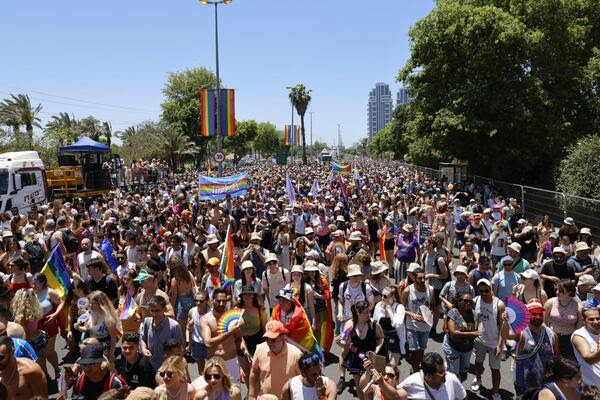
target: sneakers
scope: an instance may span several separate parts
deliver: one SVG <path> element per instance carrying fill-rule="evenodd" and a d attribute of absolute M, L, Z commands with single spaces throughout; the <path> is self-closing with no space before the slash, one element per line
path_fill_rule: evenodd
<path fill-rule="evenodd" d="M 500 394 L 501 393 L 495 392 L 494 392 L 492 396 L 492 400 L 502 400 L 502 398 Z"/>
<path fill-rule="evenodd" d="M 340 395 L 342 394 L 345 388 L 345 381 L 344 377 L 340 377 L 337 384 L 337 394 Z"/>
<path fill-rule="evenodd" d="M 481 384 L 481 382 L 476 378 L 475 377 L 470 387 L 471 390 L 474 391 L 479 391 Z M 493 400 L 499 400 L 495 398 L 494 398 Z"/>

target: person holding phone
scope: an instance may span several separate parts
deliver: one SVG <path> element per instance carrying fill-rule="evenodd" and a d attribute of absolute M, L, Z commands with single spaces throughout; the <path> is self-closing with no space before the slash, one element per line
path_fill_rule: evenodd
<path fill-rule="evenodd" d="M 367 399 L 380 400 L 402 400 L 407 399 L 407 393 L 402 389 L 397 389 L 399 372 L 397 366 L 389 364 L 385 365 L 384 371 L 380 373 L 374 366 L 370 358 L 367 358 L 362 362 L 366 372 L 361 376 L 359 389 L 363 392 Z"/>
<path fill-rule="evenodd" d="M 333 400 L 337 399 L 336 383 L 331 379 L 322 375 L 322 365 L 319 355 L 306 352 L 298 359 L 298 364 L 301 374 L 293 377 L 283 385 L 281 400 Z"/>

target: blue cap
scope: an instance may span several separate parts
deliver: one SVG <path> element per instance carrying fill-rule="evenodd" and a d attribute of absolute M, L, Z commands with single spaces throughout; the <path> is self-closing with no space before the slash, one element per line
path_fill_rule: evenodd
<path fill-rule="evenodd" d="M 504 256 L 501 260 L 501 264 L 503 264 L 508 261 L 512 263 L 514 263 L 514 261 L 513 257 L 506 255 L 508 256 Z"/>

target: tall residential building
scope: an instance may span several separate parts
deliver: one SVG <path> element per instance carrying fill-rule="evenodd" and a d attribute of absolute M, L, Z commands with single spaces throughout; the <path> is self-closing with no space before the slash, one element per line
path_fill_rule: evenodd
<path fill-rule="evenodd" d="M 400 88 L 397 93 L 396 106 L 397 106 L 408 103 L 412 100 L 411 99 L 408 94 L 408 91 L 404 88 Z"/>
<path fill-rule="evenodd" d="M 393 107 L 393 100 L 389 85 L 382 83 L 376 83 L 376 87 L 372 89 L 369 95 L 368 108 L 368 137 L 370 139 L 390 121 L 392 117 Z"/>

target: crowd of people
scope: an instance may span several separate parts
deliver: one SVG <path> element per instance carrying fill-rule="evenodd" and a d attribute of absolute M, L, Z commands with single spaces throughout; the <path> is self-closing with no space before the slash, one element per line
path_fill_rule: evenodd
<path fill-rule="evenodd" d="M 105 198 L 34 205 L 27 212 L 14 208 L 0 217 L 0 399 L 48 398 L 49 393 L 62 399 L 290 399 L 335 399 L 345 391 L 360 399 L 467 399 L 466 389 L 483 392 L 482 375 L 491 374 L 492 387 L 486 392 L 494 400 L 501 399 L 501 380 L 523 399 L 567 400 L 600 398 L 600 250 L 589 227 L 580 227 L 567 216 L 561 226 L 554 226 L 547 215 L 528 222 L 517 201 L 487 186 L 440 181 L 394 163 L 354 159 L 350 175 L 335 176 L 328 164 L 275 166 L 267 163 L 247 167 L 251 181 L 245 196 L 209 201 L 198 201 L 198 173 L 175 174 L 162 167 L 156 188 L 114 189 Z M 48 262 L 59 253 L 68 269 L 68 290 L 64 293 L 48 273 Z M 526 326 L 516 329 L 511 302 L 518 302 L 527 312 Z M 324 365 L 337 362 L 339 374 L 326 377 Z M 57 339 L 63 336 L 69 352 L 60 358 Z M 228 276 L 223 267 L 232 256 L 235 276 Z M 511 365 L 512 377 L 501 375 L 501 364 Z M 431 350 L 433 340 L 442 344 L 439 353 Z M 400 379 L 400 370 L 411 371 L 407 379 Z"/>

